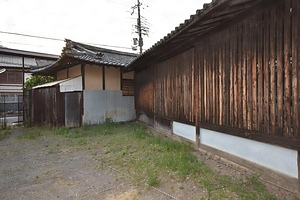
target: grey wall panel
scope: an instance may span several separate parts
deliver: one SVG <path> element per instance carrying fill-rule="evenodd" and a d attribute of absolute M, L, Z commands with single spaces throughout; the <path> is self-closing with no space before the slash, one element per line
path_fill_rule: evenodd
<path fill-rule="evenodd" d="M 115 122 L 122 122 L 134 120 L 136 117 L 135 113 L 134 98 L 133 96 L 122 96 L 122 91 L 102 90 L 84 90 L 84 109 L 83 124 L 97 124 L 102 123 L 109 119 Z"/>
<path fill-rule="evenodd" d="M 65 125 L 68 127 L 77 127 L 81 125 L 81 92 L 73 92 L 71 93 L 65 93 Z"/>

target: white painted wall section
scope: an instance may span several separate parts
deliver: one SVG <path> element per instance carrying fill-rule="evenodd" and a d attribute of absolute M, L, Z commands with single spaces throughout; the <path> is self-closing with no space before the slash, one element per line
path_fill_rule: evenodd
<path fill-rule="evenodd" d="M 281 147 L 264 143 L 242 138 L 230 135 L 201 128 L 200 131 L 200 143 L 220 150 L 250 161 L 279 172 L 293 177 L 298 178 L 297 153 L 296 151 Z"/>
<path fill-rule="evenodd" d="M 177 122 L 174 121 L 173 124 L 173 133 L 180 136 L 190 140 L 192 141 L 196 141 L 196 130 L 195 126 L 193 126 Z"/>
<path fill-rule="evenodd" d="M 69 92 L 82 91 L 82 76 L 78 76 L 80 77 L 73 78 L 65 81 L 61 83 L 60 84 L 60 92 Z"/>

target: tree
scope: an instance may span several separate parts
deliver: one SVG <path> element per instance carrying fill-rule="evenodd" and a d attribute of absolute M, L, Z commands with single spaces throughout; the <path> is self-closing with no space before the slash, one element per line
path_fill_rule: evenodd
<path fill-rule="evenodd" d="M 54 78 L 51 76 L 44 76 L 38 75 L 36 76 L 32 76 L 29 78 L 27 78 L 24 84 L 24 85 L 23 89 L 25 90 L 30 89 L 36 86 L 40 85 L 54 81 Z"/>

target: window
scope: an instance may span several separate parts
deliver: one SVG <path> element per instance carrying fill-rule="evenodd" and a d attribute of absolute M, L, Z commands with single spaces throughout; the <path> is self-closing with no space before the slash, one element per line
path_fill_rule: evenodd
<path fill-rule="evenodd" d="M 123 79 L 122 82 L 122 92 L 123 96 L 134 96 L 134 80 L 132 79 Z"/>
<path fill-rule="evenodd" d="M 22 72 L 5 72 L 1 74 L 0 75 L 0 83 L 7 84 L 22 84 Z"/>

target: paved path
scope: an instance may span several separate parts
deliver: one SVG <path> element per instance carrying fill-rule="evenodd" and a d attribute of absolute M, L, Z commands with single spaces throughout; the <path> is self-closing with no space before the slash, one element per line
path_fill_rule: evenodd
<path fill-rule="evenodd" d="M 13 123 L 17 123 L 18 121 L 18 116 L 7 116 L 9 117 L 5 117 L 5 119 L 8 125 L 12 125 Z M 4 120 L 2 119 L 4 118 L 0 118 L 0 121 Z"/>

